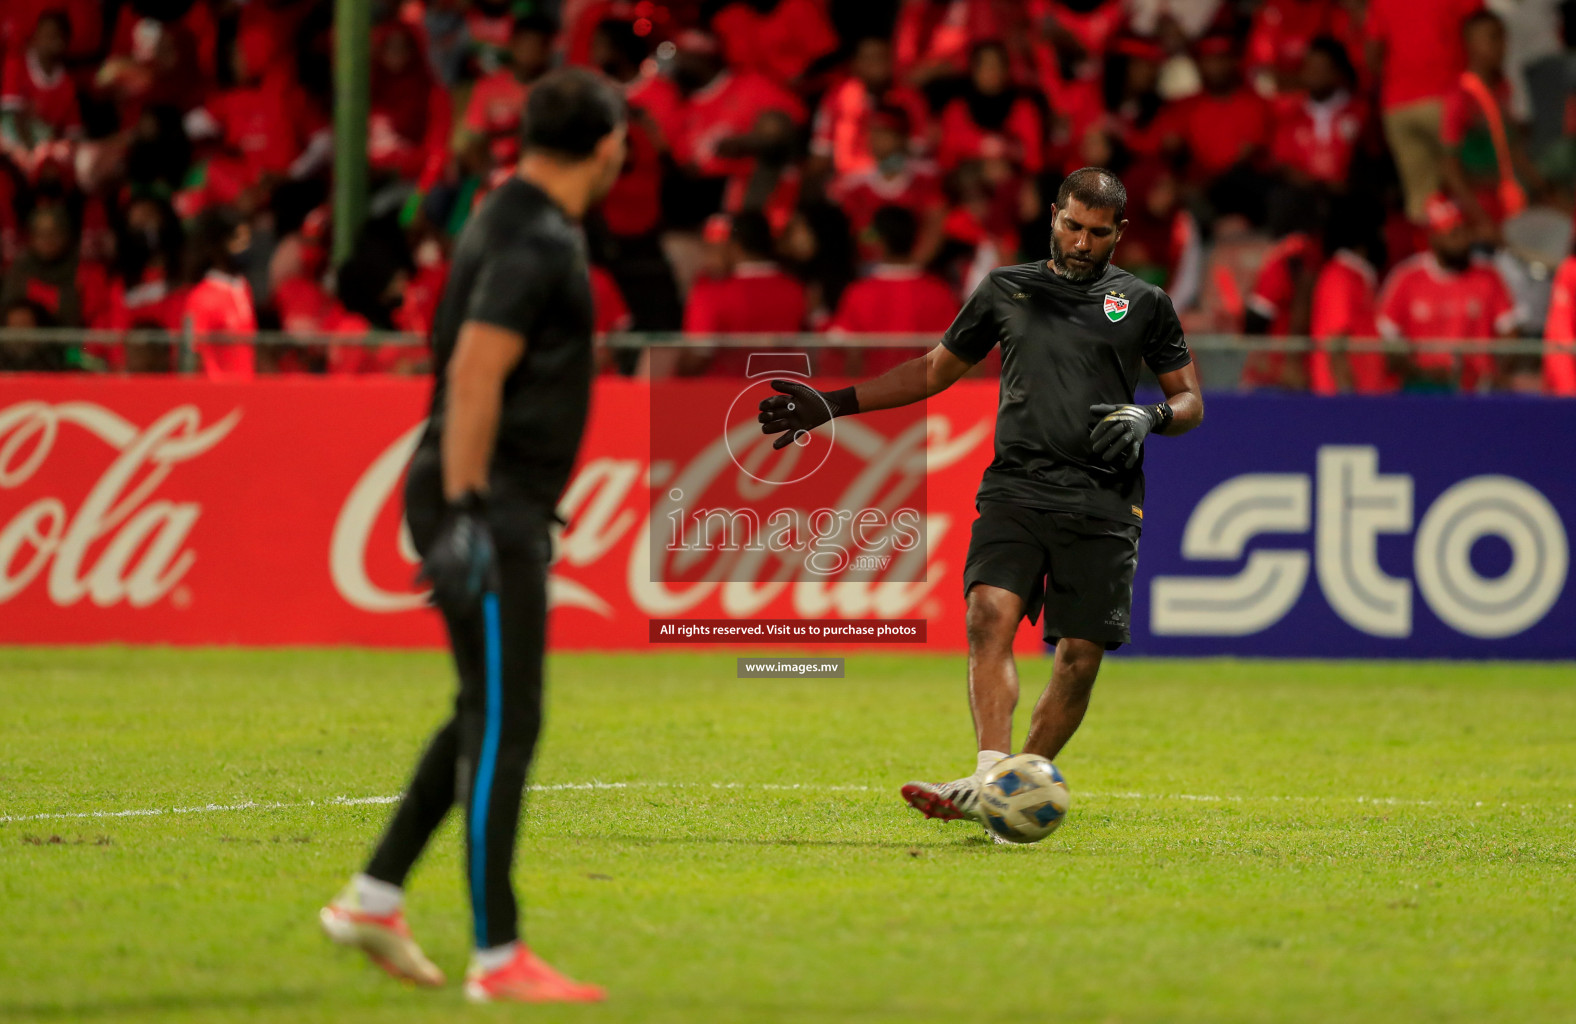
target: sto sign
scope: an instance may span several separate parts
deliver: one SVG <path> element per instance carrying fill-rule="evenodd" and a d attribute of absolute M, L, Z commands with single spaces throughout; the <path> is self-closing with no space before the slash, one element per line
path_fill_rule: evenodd
<path fill-rule="evenodd" d="M 1371 446 L 1324 446 L 1318 450 L 1316 482 L 1306 474 L 1246 474 L 1216 485 L 1196 506 L 1183 532 L 1182 555 L 1192 561 L 1241 561 L 1249 541 L 1260 534 L 1306 533 L 1311 529 L 1316 498 L 1318 515 L 1313 557 L 1320 588 L 1332 609 L 1353 628 L 1374 636 L 1404 638 L 1412 634 L 1412 581 L 1387 575 L 1377 560 L 1379 534 L 1412 532 L 1414 525 L 1413 479 L 1408 475 L 1378 473 L 1378 450 Z M 1416 526 L 1413 563 L 1417 587 L 1433 613 L 1456 631 L 1476 638 L 1503 638 L 1523 632 L 1541 621 L 1559 597 L 1568 575 L 1568 542 L 1560 517 L 1545 495 L 1523 481 L 1503 475 L 1478 475 L 1454 484 L 1433 501 Z M 1255 549 L 1235 576 L 1158 576 L 1151 583 L 1152 632 L 1172 636 L 1245 636 L 1268 629 L 1285 618 L 1305 590 L 1311 557 L 1306 550 Z M 1483 577 L 1471 564 L 1472 545 L 1488 535 L 1503 538 L 1511 550 L 1510 567 L 1499 577 Z"/>

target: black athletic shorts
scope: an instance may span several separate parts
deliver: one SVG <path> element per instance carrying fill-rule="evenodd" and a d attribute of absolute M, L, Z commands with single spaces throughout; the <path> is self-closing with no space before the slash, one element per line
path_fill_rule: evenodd
<path fill-rule="evenodd" d="M 1032 624 L 1044 612 L 1043 635 L 1049 645 L 1067 637 L 1100 643 L 1110 651 L 1130 641 L 1129 621 L 1140 530 L 1134 525 L 1079 515 L 983 501 L 973 527 L 964 572 L 964 595 L 977 583 L 1012 591 L 1025 601 L 1025 613 Z"/>

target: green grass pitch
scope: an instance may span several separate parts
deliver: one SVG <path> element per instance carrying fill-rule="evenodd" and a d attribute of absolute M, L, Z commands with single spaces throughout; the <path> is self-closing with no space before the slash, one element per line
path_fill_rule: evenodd
<path fill-rule="evenodd" d="M 553 657 L 547 726 L 516 864 L 528 939 L 554 963 L 611 991 L 603 1007 L 466 1008 L 452 979 L 464 969 L 468 931 L 456 822 L 450 820 L 411 882 L 408 907 L 418 936 L 452 981 L 438 993 L 403 989 L 317 933 L 315 912 L 362 860 L 390 807 L 329 800 L 392 796 L 451 698 L 448 664 L 438 653 L 0 649 L 0 868 L 0 1021 L 429 1022 L 467 1020 L 630 1022 L 976 1021 L 1333 1024 L 1576 1021 L 1576 667 L 1568 665 L 1108 661 L 1086 727 L 1059 760 L 1075 796 L 1065 827 L 1037 847 L 995 847 L 971 824 L 926 822 L 902 805 L 896 787 L 910 778 L 950 779 L 973 766 L 961 657 L 850 654 L 845 680 L 735 680 L 733 653 Z M 1049 662 L 1026 658 L 1020 666 L 1037 691 Z M 140 809 L 166 811 L 142 816 L 36 817 Z"/>

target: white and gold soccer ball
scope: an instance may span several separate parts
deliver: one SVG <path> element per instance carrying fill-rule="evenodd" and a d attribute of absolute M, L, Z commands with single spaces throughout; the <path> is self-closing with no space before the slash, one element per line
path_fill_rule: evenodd
<path fill-rule="evenodd" d="M 979 797 L 987 829 L 1007 842 L 1026 844 L 1040 841 L 1058 828 L 1070 807 L 1071 796 L 1062 774 L 1051 761 L 1038 755 L 1022 754 L 1001 760 L 988 773 L 982 783 Z"/>

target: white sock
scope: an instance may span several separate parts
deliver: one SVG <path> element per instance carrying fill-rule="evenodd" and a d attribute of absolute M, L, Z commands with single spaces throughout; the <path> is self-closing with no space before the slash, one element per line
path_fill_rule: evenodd
<path fill-rule="evenodd" d="M 482 971 L 489 972 L 501 968 L 512 960 L 516 954 L 519 942 L 511 942 L 506 944 L 485 949 L 473 950 L 472 963 Z"/>
<path fill-rule="evenodd" d="M 982 777 L 1000 761 L 1011 755 L 999 751 L 989 750 L 981 750 L 978 754 L 977 766 L 975 775 Z"/>
<path fill-rule="evenodd" d="M 362 908 L 365 912 L 380 916 L 388 915 L 400 909 L 403 903 L 403 890 L 399 887 L 359 872 L 351 880 Z"/>

